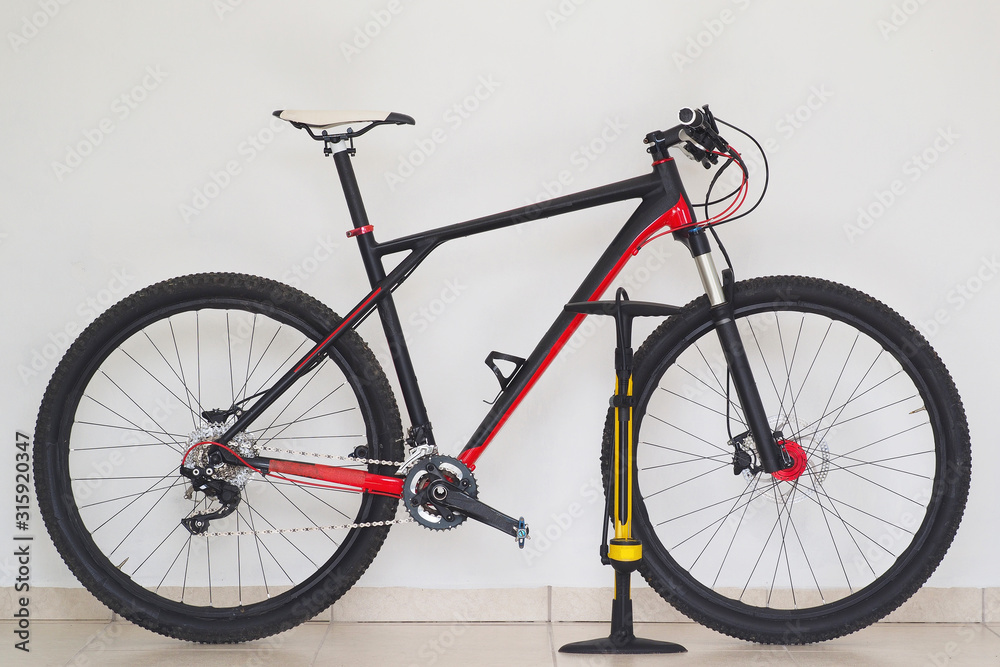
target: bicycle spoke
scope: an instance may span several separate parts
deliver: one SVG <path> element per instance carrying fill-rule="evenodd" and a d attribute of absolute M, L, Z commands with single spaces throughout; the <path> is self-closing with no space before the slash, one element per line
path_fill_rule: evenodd
<path fill-rule="evenodd" d="M 188 407 L 192 415 L 193 428 L 198 428 L 198 422 L 197 417 L 203 410 L 199 402 L 197 406 L 197 411 L 194 410 L 190 404 L 190 399 L 192 395 L 187 383 L 175 332 L 172 320 L 168 317 L 167 322 L 170 329 L 174 349 L 180 374 L 181 384 L 184 388 L 188 398 Z M 168 362 L 168 367 L 171 365 Z"/>
<path fill-rule="evenodd" d="M 820 499 L 821 495 L 817 487 L 816 479 L 814 475 L 809 475 L 809 480 L 811 487 L 817 498 L 817 503 L 820 508 L 820 515 L 821 515 L 839 564 L 849 591 L 853 592 L 853 588 L 838 544 L 832 528 L 830 524 L 828 514 Z"/>
<path fill-rule="evenodd" d="M 676 461 L 668 463 L 642 467 L 638 469 L 645 471 L 669 467 L 702 461 L 720 462 L 717 457 L 710 457 L 698 456 L 698 457 L 685 460 Z M 731 461 L 731 457 L 722 459 L 721 463 L 728 466 Z"/>
<path fill-rule="evenodd" d="M 722 411 L 696 401 L 677 392 L 667 389 L 663 387 L 659 387 L 659 389 L 681 400 L 689 402 L 710 412 L 723 417 L 727 416 Z"/>
<path fill-rule="evenodd" d="M 262 433 L 274 427 L 276 422 L 284 413 L 309 386 L 318 377 L 318 373 L 313 371 L 307 379 L 300 381 L 300 385 L 294 395 L 290 398 L 285 406 L 271 421 L 268 425 L 261 430 Z M 306 409 L 300 417 L 305 415 L 342 387 L 342 383 L 314 404 Z M 296 424 L 297 420 L 292 420 L 288 425 Z M 269 441 L 265 440 L 263 444 Z M 279 435 L 284 429 L 278 433 Z"/>
<path fill-rule="evenodd" d="M 800 549 L 818 594 L 822 603 L 825 603 L 825 596 L 819 581 L 797 527 L 791 517 L 791 513 L 789 510 L 789 524 L 795 536 Z M 789 576 L 791 581 L 791 573 Z"/>
<path fill-rule="evenodd" d="M 758 351 L 760 355 L 761 362 L 775 394 L 778 399 L 779 410 L 783 410 L 783 406 L 781 401 L 782 397 L 777 388 L 774 378 L 767 360 L 753 327 L 753 323 L 748 320 L 747 325 L 755 342 Z M 789 416 L 785 412 L 784 416 L 787 422 Z M 780 328 L 779 330 L 779 342 L 780 340 Z"/>
<path fill-rule="evenodd" d="M 228 310 L 226 313 L 226 345 L 229 369 L 230 390 L 231 394 L 231 401 L 230 405 L 236 405 L 236 400 L 235 379 L 233 366 L 232 353 L 233 344 L 230 329 L 230 314 Z"/>
<path fill-rule="evenodd" d="M 145 520 L 151 516 L 152 510 L 156 505 L 160 503 L 169 491 L 171 487 L 167 487 L 159 497 L 153 502 L 153 507 L 144 514 L 129 531 L 107 555 L 112 556 L 119 549 L 132 534 Z M 119 516 L 122 512 L 136 500 L 132 500 L 125 508 L 114 514 L 112 518 Z M 111 519 L 102 524 L 94 531 L 95 533 L 102 527 L 108 524 Z"/>
<path fill-rule="evenodd" d="M 320 566 L 308 555 L 284 532 L 275 533 L 284 541 L 296 551 L 302 555 L 314 567 Z M 265 523 L 269 530 L 280 531 L 279 527 L 267 518 L 257 507 L 249 505 L 249 502 L 246 506 L 258 515 Z M 286 576 L 289 576 L 290 582 L 294 580 L 286 571 Z M 281 570 L 285 571 L 283 566 Z"/>
<path fill-rule="evenodd" d="M 142 496 L 150 492 L 154 493 L 161 490 L 168 490 L 176 486 L 183 486 L 186 481 L 184 478 L 172 481 L 169 486 L 161 488 L 153 488 L 135 493 L 131 494 L 127 494 L 90 503 L 79 504 L 79 509 L 83 510 L 100 505 L 138 496 Z"/>
<path fill-rule="evenodd" d="M 251 364 L 257 321 L 257 314 L 255 313 L 252 318 L 251 333 L 250 331 L 246 366 L 247 370 L 247 375 L 241 387 L 237 393 L 237 398 L 246 398 L 245 390 L 249 383 L 250 378 L 252 374 Z"/>
<path fill-rule="evenodd" d="M 253 519 L 253 513 L 249 511 L 247 519 L 253 536 L 253 540 L 259 564 L 266 595 L 270 598 L 270 590 L 264 565 L 261 550 L 261 541 L 256 529 Z M 249 489 L 246 489 L 243 495 L 249 505 Z"/>
<path fill-rule="evenodd" d="M 898 375 L 902 371 L 897 371 L 896 373 L 882 380 L 870 388 L 846 401 L 832 410 L 824 411 L 819 418 L 800 428 L 794 435 L 794 439 L 813 439 L 824 427 L 818 425 L 827 417 L 835 412 L 842 413 L 846 407 L 848 405 L 859 400 L 869 393 Z M 843 421 L 837 422 L 835 417 L 828 430 L 834 426 L 838 426 L 853 420 L 861 416 L 866 416 L 880 410 L 912 399 L 916 395 L 912 395 L 907 398 L 892 403 L 871 411 L 865 415 L 860 415 Z M 816 429 L 806 434 L 806 430 L 816 425 Z"/>
<path fill-rule="evenodd" d="M 779 342 L 781 347 L 785 370 L 785 382 L 778 400 L 779 408 L 786 413 L 786 419 L 784 424 L 775 424 L 774 431 L 783 430 L 788 423 L 788 416 L 797 423 L 798 419 L 793 400 L 789 407 L 785 409 L 785 398 L 791 394 L 792 371 L 798 352 L 805 320 L 804 314 L 800 319 L 790 360 L 785 351 L 784 341 L 781 332 L 781 324 L 776 311 L 774 317 L 778 332 Z"/>
<path fill-rule="evenodd" d="M 681 428 L 678 426 L 652 414 L 646 415 L 665 425 L 675 429 L 691 437 L 720 451 L 728 454 L 729 450 L 726 449 L 710 441 Z"/>
<path fill-rule="evenodd" d="M 127 430 L 132 430 L 144 433 L 152 437 L 164 445 L 170 446 L 178 443 L 174 442 L 167 442 L 156 436 L 161 434 L 170 438 L 178 439 L 182 439 L 183 436 L 169 433 L 165 429 L 150 418 L 150 421 L 156 426 L 160 428 L 160 431 L 152 431 L 141 426 L 123 416 L 100 401 L 86 394 L 84 396 L 129 424 L 132 428 L 126 427 L 87 421 L 81 421 L 77 422 L 82 424 Z M 175 451 L 181 452 L 180 447 L 174 447 Z"/>
<path fill-rule="evenodd" d="M 694 538 L 715 526 L 717 524 L 725 521 L 733 512 L 744 508 L 748 506 L 756 500 L 766 495 L 767 489 L 755 492 L 757 494 L 751 494 L 750 498 L 742 505 L 735 505 L 729 512 L 724 514 L 714 521 L 706 525 L 699 530 L 673 545 L 670 550 L 675 550 Z"/>
<path fill-rule="evenodd" d="M 147 556 L 131 574 L 134 577 L 139 571 L 166 542 L 177 530 L 184 530 L 180 524 L 176 524 L 160 542 Z M 164 580 L 165 578 L 167 573 L 164 573 Z M 168 568 L 167 572 L 169 572 Z"/>
<path fill-rule="evenodd" d="M 717 528 L 709 538 L 705 545 L 691 564 L 692 570 L 697 564 L 697 563 L 716 537 L 721 529 L 724 522 L 719 522 Z M 729 511 L 724 516 L 724 518 L 730 516 L 734 510 L 732 506 Z M 734 507 L 737 506 L 742 495 L 734 501 Z M 753 492 L 751 489 L 751 497 L 753 496 Z M 749 502 L 745 504 L 749 507 Z M 753 487 L 756 488 L 756 483 Z"/>
<path fill-rule="evenodd" d="M 298 344 L 298 346 L 291 350 L 283 360 L 275 364 L 275 370 L 257 386 L 255 390 L 251 395 L 256 395 L 263 391 L 265 387 L 268 387 L 280 373 L 284 372 L 291 364 L 293 359 L 299 357 L 306 346 L 311 347 L 312 342 L 308 340 L 304 340 Z M 317 368 L 317 371 L 326 360 L 324 359 Z M 263 358 L 258 361 L 258 366 Z M 256 365 L 254 370 L 256 372 Z"/>
<path fill-rule="evenodd" d="M 830 320 L 817 347 L 814 355 L 798 389 L 791 401 L 791 412 L 795 415 L 795 408 L 805 388 L 807 382 L 811 376 L 821 351 L 823 350 L 833 325 L 833 321 Z M 798 436 L 793 434 L 793 439 Z"/>
<path fill-rule="evenodd" d="M 934 450 L 924 450 L 926 451 L 917 452 L 880 459 L 867 461 L 841 455 L 837 458 L 846 458 L 851 461 L 856 462 L 851 465 L 838 465 L 835 469 L 844 470 L 862 466 L 873 466 L 885 470 L 911 476 L 930 481 L 934 478 L 931 475 L 921 474 L 910 471 L 883 465 L 882 463 L 888 461 L 894 461 L 915 456 L 934 454 Z"/>
<path fill-rule="evenodd" d="M 740 406 L 735 402 L 727 398 L 724 386 L 721 392 L 713 387 L 682 365 L 678 364 L 678 369 L 682 371 L 698 382 L 705 386 L 708 390 L 721 398 L 732 407 L 740 412 L 735 414 L 736 418 L 746 427 L 745 419 L 739 416 L 742 412 Z M 714 379 L 719 382 L 718 378 L 714 374 L 711 370 Z"/>
<path fill-rule="evenodd" d="M 331 395 L 333 392 L 321 399 L 314 405 L 307 409 L 300 418 L 279 424 L 269 424 L 261 429 L 259 433 L 263 434 L 272 429 L 280 429 L 274 436 L 268 436 L 266 442 L 281 439 L 290 439 L 280 437 L 281 433 L 291 426 L 298 425 L 305 422 L 354 411 L 357 408 L 346 408 L 307 417 L 303 416 L 313 409 Z M 363 434 L 346 434 L 331 437 L 363 437 Z M 316 435 L 314 436 L 307 436 L 313 438 L 323 438 L 332 436 Z"/>
<path fill-rule="evenodd" d="M 697 481 L 698 477 L 692 477 L 645 496 L 648 499 L 656 496 L 667 491 L 669 491 L 694 481 Z M 707 471 L 702 474 L 709 474 L 714 471 L 728 467 L 729 464 L 727 463 Z"/>
<path fill-rule="evenodd" d="M 192 536 L 188 534 L 185 540 L 177 551 L 169 567 L 164 572 L 163 576 L 154 588 L 153 590 L 158 592 L 160 590 L 170 573 L 170 572 L 177 563 L 181 555 L 184 551 L 189 550 L 190 541 Z"/>
<path fill-rule="evenodd" d="M 148 493 L 160 482 L 167 478 L 172 473 L 168 473 L 160 477 L 152 484 L 139 496 L 137 496 L 127 504 L 102 523 L 93 528 L 91 532 L 96 533 L 105 526 L 112 520 L 118 516 L 127 509 L 141 497 Z M 140 519 L 140 523 L 145 518 L 149 516 L 148 512 Z M 170 486 L 166 488 L 169 490 Z"/>
<path fill-rule="evenodd" d="M 249 371 L 245 382 L 240 391 L 245 400 L 249 393 L 248 389 L 250 384 L 250 380 L 260 366 L 268 352 L 270 350 L 278 336 L 284 329 L 278 327 L 268 342 L 257 361 Z M 303 344 L 301 343 L 288 354 L 286 358 L 274 365 L 275 369 L 256 389 L 252 395 L 256 395 L 273 380 L 275 376 L 289 365 L 292 359 L 301 348 Z M 253 338 L 251 338 L 251 350 L 248 357 L 252 354 L 252 346 Z M 248 359 L 248 369 L 249 367 L 249 357 Z"/>
<path fill-rule="evenodd" d="M 778 493 L 774 496 L 777 519 L 777 524 L 780 530 L 780 543 L 770 586 L 768 593 L 766 605 L 769 607 L 782 557 L 784 555 L 789 580 L 789 584 L 792 594 L 793 604 L 797 606 L 795 599 L 794 585 L 792 581 L 790 562 L 787 554 L 786 545 L 786 534 L 788 522 L 790 521 L 790 512 L 788 508 L 789 499 L 794 495 L 796 485 L 792 484 L 792 489 L 788 496 L 783 496 L 783 502 L 778 504 Z M 784 524 L 782 522 L 782 509 L 788 517 Z"/>
<path fill-rule="evenodd" d="M 840 417 L 846 409 L 846 406 L 851 403 L 855 395 L 884 352 L 884 350 L 880 349 L 877 355 L 868 368 L 862 376 L 858 383 L 849 395 L 843 406 L 827 427 L 822 436 L 817 438 L 817 441 L 820 445 L 825 439 L 834 425 L 840 425 L 865 415 L 862 415 L 848 419 L 838 423 Z M 845 362 L 845 366 L 841 373 L 841 375 L 846 368 L 846 360 Z M 908 399 L 903 399 L 897 402 L 902 402 Z"/>
<path fill-rule="evenodd" d="M 848 456 L 856 453 L 869 447 L 886 442 L 888 440 L 912 431 L 923 426 L 930 426 L 929 421 L 920 423 L 879 439 L 866 445 L 854 449 L 835 456 L 831 458 L 831 461 L 844 456 Z"/>
<path fill-rule="evenodd" d="M 715 576 L 710 587 L 714 590 L 717 586 L 718 580 L 739 534 L 740 528 L 744 525 L 743 521 L 752 502 L 745 502 L 742 508 L 743 509 L 735 531 L 734 531 Z M 750 495 L 752 499 L 760 481 L 760 477 L 755 477 L 753 486 L 750 490 Z M 735 504 L 726 515 L 728 517 L 735 509 Z M 742 497 L 742 492 L 737 501 Z"/>

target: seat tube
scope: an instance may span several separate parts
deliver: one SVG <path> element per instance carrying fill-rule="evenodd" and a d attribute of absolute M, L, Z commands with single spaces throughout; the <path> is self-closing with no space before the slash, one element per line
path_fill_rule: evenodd
<path fill-rule="evenodd" d="M 426 444 L 435 445 L 429 421 L 392 295 L 387 291 L 380 299 L 377 308 L 412 427 L 418 432 L 426 436 Z M 355 229 L 362 229 L 370 226 L 346 144 L 342 142 L 334 147 L 333 159 L 337 168 L 347 205 Z M 376 245 L 371 231 L 356 234 L 363 263 L 370 283 L 373 288 L 386 277 L 381 258 L 376 251 Z"/>
<path fill-rule="evenodd" d="M 772 473 L 786 468 L 791 462 L 785 460 L 785 454 L 774 438 L 762 401 L 758 387 L 753 375 L 738 328 L 734 320 L 734 306 L 727 299 L 727 295 L 712 258 L 710 246 L 703 230 L 698 230 L 689 234 L 686 240 L 711 306 L 710 312 L 748 425 L 757 447 L 761 466 L 765 472 Z"/>

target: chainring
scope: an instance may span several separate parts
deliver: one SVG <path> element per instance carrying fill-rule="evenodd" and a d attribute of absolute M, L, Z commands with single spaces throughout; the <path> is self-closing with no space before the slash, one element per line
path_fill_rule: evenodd
<path fill-rule="evenodd" d="M 476 482 L 472 473 L 466 465 L 453 457 L 435 455 L 418 459 L 406 477 L 403 488 L 404 505 L 411 516 L 424 527 L 434 530 L 446 530 L 456 527 L 466 520 L 467 516 L 443 507 L 438 507 L 425 491 L 434 481 L 442 479 L 460 488 L 472 498 L 476 498 L 478 493 Z"/>

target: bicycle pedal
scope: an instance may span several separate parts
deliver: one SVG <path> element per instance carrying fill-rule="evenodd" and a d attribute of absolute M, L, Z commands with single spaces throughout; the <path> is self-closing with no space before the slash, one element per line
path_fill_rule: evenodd
<path fill-rule="evenodd" d="M 526 540 L 530 539 L 529 534 L 529 529 L 523 517 L 519 517 L 515 538 L 519 549 L 523 549 Z"/>

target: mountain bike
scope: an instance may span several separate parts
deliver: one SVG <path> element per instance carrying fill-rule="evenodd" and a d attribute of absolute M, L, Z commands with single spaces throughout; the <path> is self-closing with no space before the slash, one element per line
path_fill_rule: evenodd
<path fill-rule="evenodd" d="M 649 585 L 687 617 L 731 636 L 758 642 L 805 643 L 837 637 L 877 621 L 911 597 L 940 563 L 958 528 L 968 494 L 971 464 L 969 432 L 959 394 L 942 361 L 918 331 L 883 303 L 851 288 L 816 278 L 780 276 L 738 280 L 715 228 L 746 215 L 750 169 L 719 128 L 749 136 L 704 108 L 681 110 L 678 125 L 644 136 L 652 167 L 642 176 L 386 241 L 377 241 L 353 171 L 354 141 L 377 126 L 415 123 L 399 113 L 279 111 L 274 114 L 318 141 L 337 168 L 370 289 L 343 317 L 299 290 L 262 277 L 224 273 L 189 275 L 149 286 L 119 302 L 89 325 L 61 359 L 41 402 L 35 435 L 35 472 L 39 505 L 54 544 L 79 581 L 114 612 L 157 633 L 199 642 L 239 642 L 286 630 L 328 608 L 354 584 L 374 559 L 393 523 L 415 522 L 431 530 L 451 530 L 470 518 L 496 528 L 522 546 L 531 537 L 525 520 L 496 510 L 478 497 L 476 463 L 587 315 L 625 311 L 626 294 L 600 301 L 628 260 L 660 236 L 669 236 L 688 249 L 705 292 L 683 307 L 635 302 L 628 312 L 663 319 L 636 352 L 622 348 L 619 361 L 635 369 L 625 386 L 616 387 L 603 436 L 601 462 L 609 499 L 604 526 L 619 510 L 616 494 L 634 507 L 626 522 L 644 551 L 637 567 Z M 625 200 L 639 203 L 527 358 L 494 351 L 485 361 L 500 383 L 500 393 L 459 454 L 439 453 L 392 294 L 438 246 L 447 241 Z M 406 433 L 387 376 L 356 329 L 372 313 L 381 321 L 409 424 Z M 704 204 L 692 204 L 671 151 L 716 170 Z M 635 443 L 622 488 L 611 485 L 620 433 Z M 729 193 L 711 200 L 725 170 L 735 176 Z M 713 239 L 726 261 L 724 270 L 715 265 Z M 402 255 L 389 271 L 383 259 Z"/>

